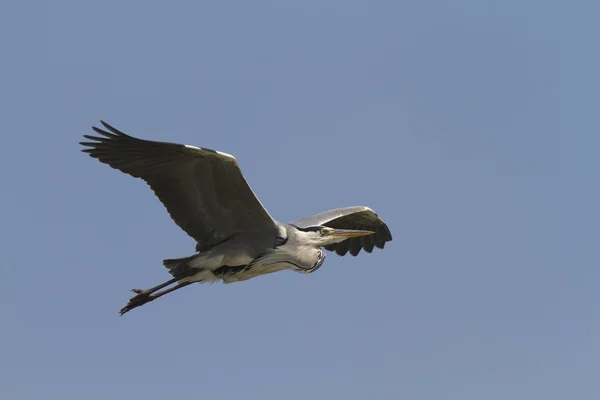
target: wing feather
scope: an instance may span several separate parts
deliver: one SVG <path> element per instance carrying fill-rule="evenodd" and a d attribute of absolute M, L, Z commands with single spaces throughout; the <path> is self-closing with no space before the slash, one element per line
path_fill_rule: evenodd
<path fill-rule="evenodd" d="M 83 135 L 88 141 L 79 143 L 87 147 L 82 151 L 110 166 L 134 177 L 143 179 L 151 188 L 166 208 L 172 218 L 184 231 L 198 242 L 197 249 L 203 251 L 237 233 L 270 230 L 276 231 L 276 225 L 274 221 L 255 195 L 245 179 L 234 157 L 214 150 L 179 144 L 144 140 L 130 136 L 101 121 L 106 130 L 95 127 L 92 129 L 101 136 Z"/>

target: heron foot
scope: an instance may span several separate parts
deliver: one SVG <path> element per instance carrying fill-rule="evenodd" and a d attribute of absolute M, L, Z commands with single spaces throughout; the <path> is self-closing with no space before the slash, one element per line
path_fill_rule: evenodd
<path fill-rule="evenodd" d="M 132 297 L 127 304 L 127 305 L 120 310 L 120 316 L 131 310 L 147 303 L 155 299 L 151 296 L 151 292 L 144 290 L 136 289 L 132 289 L 132 292 L 137 293 L 136 296 Z"/>
<path fill-rule="evenodd" d="M 133 309 L 152 301 L 160 297 L 186 286 L 191 284 L 191 282 L 182 282 L 170 288 L 159 291 L 159 289 L 162 289 L 178 281 L 178 277 L 173 279 L 152 288 L 144 290 L 140 289 L 132 289 L 132 292 L 137 294 L 131 298 L 125 307 L 120 310 L 121 315 L 125 314 Z"/>

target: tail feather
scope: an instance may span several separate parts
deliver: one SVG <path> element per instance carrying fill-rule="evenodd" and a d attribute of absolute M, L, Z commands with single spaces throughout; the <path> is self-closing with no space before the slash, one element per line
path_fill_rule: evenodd
<path fill-rule="evenodd" d="M 169 271 L 172 276 L 176 278 L 182 278 L 187 276 L 191 273 L 190 268 L 189 261 L 193 259 L 194 255 L 189 257 L 180 258 L 174 259 L 167 259 L 163 260 L 163 264 Z"/>
<path fill-rule="evenodd" d="M 205 254 L 197 254 L 188 257 L 173 259 L 167 259 L 163 260 L 163 265 L 168 269 L 170 274 L 181 282 L 215 282 L 220 278 L 212 272 L 211 264 L 211 260 L 215 265 L 215 261 L 219 261 L 219 259 L 206 259 Z"/>

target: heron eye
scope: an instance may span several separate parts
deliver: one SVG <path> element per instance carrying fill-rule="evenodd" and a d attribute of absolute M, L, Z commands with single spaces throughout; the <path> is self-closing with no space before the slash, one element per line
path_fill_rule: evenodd
<path fill-rule="evenodd" d="M 323 229 L 321 229 L 320 232 L 321 235 L 323 236 L 327 234 L 327 230 Z"/>

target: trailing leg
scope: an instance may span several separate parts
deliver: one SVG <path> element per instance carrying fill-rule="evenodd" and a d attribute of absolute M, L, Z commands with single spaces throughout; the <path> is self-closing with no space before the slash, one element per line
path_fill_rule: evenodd
<path fill-rule="evenodd" d="M 181 288 L 187 286 L 193 282 L 186 282 L 180 283 L 170 288 L 159 292 L 155 292 L 158 290 L 177 282 L 178 281 L 177 277 L 170 280 L 154 287 L 146 290 L 134 289 L 132 291 L 138 294 L 129 300 L 128 304 L 120 310 L 120 316 L 131 310 L 154 300 L 164 295 Z"/>
<path fill-rule="evenodd" d="M 131 291 L 139 295 L 140 294 L 151 294 L 158 290 L 159 290 L 172 284 L 177 282 L 179 278 L 174 278 L 172 279 L 167 281 L 154 287 L 147 289 L 144 290 L 140 289 L 132 289 Z"/>

